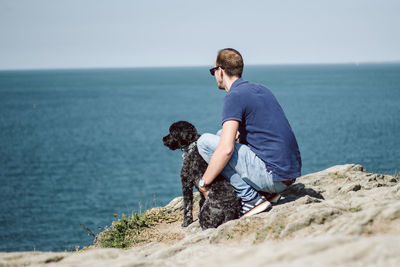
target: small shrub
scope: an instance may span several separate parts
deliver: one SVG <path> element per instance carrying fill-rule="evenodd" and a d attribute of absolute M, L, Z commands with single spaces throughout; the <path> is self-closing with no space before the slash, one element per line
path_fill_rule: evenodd
<path fill-rule="evenodd" d="M 150 228 L 158 223 L 163 222 L 172 222 L 175 220 L 161 209 L 153 209 L 141 214 L 133 212 L 132 213 L 131 217 L 128 217 L 124 214 L 122 214 L 122 218 L 113 222 L 111 227 L 106 228 L 103 232 L 99 234 L 98 238 L 98 242 L 100 247 L 107 248 L 111 247 L 114 248 L 129 248 L 133 244 L 137 243 L 146 242 L 147 240 L 139 235 L 145 230 Z"/>

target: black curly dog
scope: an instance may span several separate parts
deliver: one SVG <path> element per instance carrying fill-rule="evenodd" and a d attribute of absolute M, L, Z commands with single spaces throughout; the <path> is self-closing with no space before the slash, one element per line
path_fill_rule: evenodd
<path fill-rule="evenodd" d="M 179 121 L 172 124 L 169 130 L 170 134 L 163 138 L 163 144 L 172 150 L 181 149 L 183 152 L 183 162 L 181 172 L 181 176 L 182 190 L 184 202 L 184 221 L 182 225 L 185 228 L 193 222 L 192 207 L 193 209 L 193 185 L 198 189 L 198 184 L 207 167 L 207 164 L 198 152 L 196 142 L 200 136 L 194 126 L 188 122 L 184 121 Z M 220 174 L 208 187 L 209 193 L 206 200 L 201 193 L 199 220 L 200 225 L 203 230 L 209 228 L 215 228 L 228 221 L 239 218 L 240 214 L 240 198 L 238 198 L 233 188 L 227 180 Z"/>

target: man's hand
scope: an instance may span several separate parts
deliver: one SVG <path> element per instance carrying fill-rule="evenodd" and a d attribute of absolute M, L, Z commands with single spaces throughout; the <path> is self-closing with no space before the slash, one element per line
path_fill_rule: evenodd
<path fill-rule="evenodd" d="M 240 143 L 240 133 L 241 132 L 237 131 L 235 139 L 235 142 Z"/>
<path fill-rule="evenodd" d="M 208 190 L 205 185 L 204 187 L 199 186 L 199 191 L 200 191 L 206 199 L 208 196 Z"/>

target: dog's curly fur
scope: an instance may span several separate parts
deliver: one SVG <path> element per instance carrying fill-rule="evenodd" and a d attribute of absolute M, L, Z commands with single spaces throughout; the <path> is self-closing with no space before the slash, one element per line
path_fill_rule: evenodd
<path fill-rule="evenodd" d="M 197 145 L 192 146 L 188 151 L 184 151 L 188 146 L 197 141 L 200 136 L 194 126 L 188 122 L 184 121 L 178 121 L 171 125 L 167 136 L 163 137 L 163 144 L 172 150 L 180 149 L 184 152 L 183 163 L 181 171 L 181 176 L 182 190 L 184 202 L 184 221 L 182 226 L 186 227 L 193 222 L 192 207 L 193 209 L 193 185 L 197 188 L 200 180 L 207 167 L 207 164 L 198 152 Z M 209 193 L 206 200 L 201 193 L 199 220 L 200 225 L 203 230 L 209 228 L 215 228 L 227 221 L 239 218 L 240 214 L 240 198 L 238 198 L 233 188 L 227 180 L 220 174 L 208 187 Z"/>

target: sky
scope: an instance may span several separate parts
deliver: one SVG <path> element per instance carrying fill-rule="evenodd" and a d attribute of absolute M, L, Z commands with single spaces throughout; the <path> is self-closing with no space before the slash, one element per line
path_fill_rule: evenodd
<path fill-rule="evenodd" d="M 217 52 L 221 48 L 232 47 L 240 51 L 244 58 L 245 64 L 287 64 L 389 62 L 400 60 L 400 0 L 249 0 L 245 1 L 228 0 L 200 0 L 196 1 L 184 0 L 42 0 L 0 0 L 0 69 L 102 68 L 125 67 L 181 66 L 212 66 Z"/>

